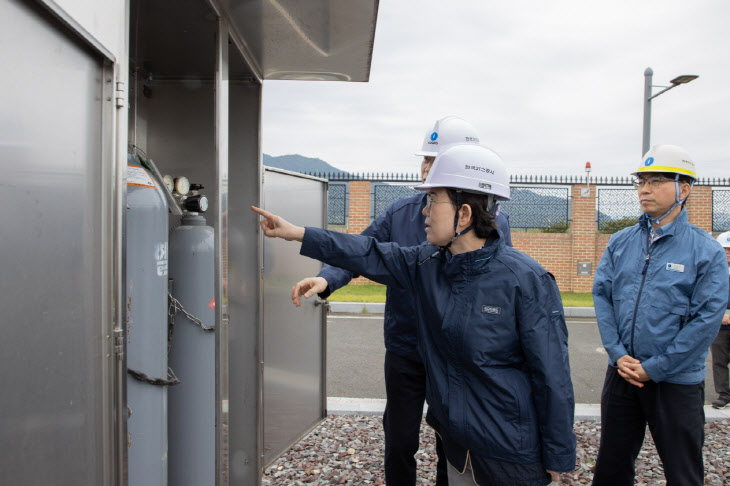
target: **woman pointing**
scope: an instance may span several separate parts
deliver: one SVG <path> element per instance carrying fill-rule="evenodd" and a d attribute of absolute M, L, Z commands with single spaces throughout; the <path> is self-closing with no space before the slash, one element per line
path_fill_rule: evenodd
<path fill-rule="evenodd" d="M 559 474 L 575 468 L 574 402 L 567 345 L 567 331 L 560 295 L 553 276 L 527 255 L 506 246 L 494 223 L 499 200 L 509 200 L 509 181 L 502 159 L 489 149 L 475 145 L 455 145 L 444 149 L 437 157 L 425 183 L 415 188 L 427 192 L 428 202 L 425 208 L 427 241 L 416 247 L 401 247 L 358 235 L 351 235 L 315 228 L 301 228 L 259 208 L 251 208 L 265 218 L 260 222 L 264 235 L 302 242 L 300 254 L 358 273 L 379 283 L 413 288 L 417 301 L 419 350 L 427 372 L 428 422 L 441 437 L 449 464 L 449 484 L 455 486 L 462 484 L 542 486 L 559 479 Z M 291 300 L 298 304 L 302 295 L 310 297 L 308 288 L 294 287 Z"/>

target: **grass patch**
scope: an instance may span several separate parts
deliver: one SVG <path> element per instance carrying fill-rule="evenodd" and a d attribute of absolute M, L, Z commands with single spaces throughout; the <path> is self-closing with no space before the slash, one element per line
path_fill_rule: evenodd
<path fill-rule="evenodd" d="M 376 303 L 384 303 L 386 299 L 386 286 L 374 284 L 365 284 L 361 285 L 347 285 L 333 292 L 328 298 L 329 301 L 338 302 L 353 302 Z"/>
<path fill-rule="evenodd" d="M 386 299 L 386 289 L 385 285 L 367 284 L 362 285 L 348 285 L 339 289 L 330 295 L 329 300 L 335 302 L 355 302 L 384 303 Z M 566 292 L 561 294 L 563 301 L 564 307 L 593 307 L 593 301 L 591 293 L 578 293 Z"/>
<path fill-rule="evenodd" d="M 584 293 L 562 292 L 561 295 L 564 307 L 593 307 L 594 305 L 592 295 L 591 293 Z"/>

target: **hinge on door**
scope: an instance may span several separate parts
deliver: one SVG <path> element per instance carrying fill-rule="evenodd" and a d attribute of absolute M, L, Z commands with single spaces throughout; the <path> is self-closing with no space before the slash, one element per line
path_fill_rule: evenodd
<path fill-rule="evenodd" d="M 314 303 L 315 306 L 320 306 L 320 305 L 324 306 L 325 312 L 329 313 L 331 309 L 331 305 L 329 301 L 325 299 L 320 299 L 318 296 Z"/>
<path fill-rule="evenodd" d="M 126 105 L 126 94 L 125 87 L 123 82 L 117 82 L 116 85 L 115 95 L 116 101 L 116 108 L 124 108 Z"/>
<path fill-rule="evenodd" d="M 114 330 L 113 335 L 113 352 L 115 357 L 119 360 L 123 359 L 124 353 L 124 338 L 123 331 L 120 329 Z"/>

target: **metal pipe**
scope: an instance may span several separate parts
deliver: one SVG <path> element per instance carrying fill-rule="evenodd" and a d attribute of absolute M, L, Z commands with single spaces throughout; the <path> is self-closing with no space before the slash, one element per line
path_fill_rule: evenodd
<path fill-rule="evenodd" d="M 228 444 L 228 428 L 230 424 L 228 411 L 229 397 L 228 349 L 229 335 L 229 321 L 227 287 L 227 275 L 224 266 L 227 262 L 227 250 L 228 216 L 225 210 L 228 206 L 229 118 L 230 101 L 229 82 L 229 41 L 231 37 L 230 26 L 225 18 L 219 17 L 218 22 L 216 50 L 215 97 L 216 174 L 214 228 L 215 260 L 215 326 L 217 330 L 215 338 L 215 388 L 216 418 L 215 438 L 216 450 L 215 458 L 216 486 L 226 486 L 230 485 L 230 458 Z"/>

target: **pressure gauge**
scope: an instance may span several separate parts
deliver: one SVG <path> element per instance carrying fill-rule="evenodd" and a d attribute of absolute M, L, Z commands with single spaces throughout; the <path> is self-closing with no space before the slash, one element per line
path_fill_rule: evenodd
<path fill-rule="evenodd" d="M 174 189 L 174 183 L 173 178 L 169 175 L 163 175 L 163 180 L 169 191 L 172 192 Z"/>
<path fill-rule="evenodd" d="M 181 195 L 185 195 L 189 192 L 190 188 L 190 183 L 187 177 L 182 176 L 175 179 L 175 189 L 177 193 Z"/>

